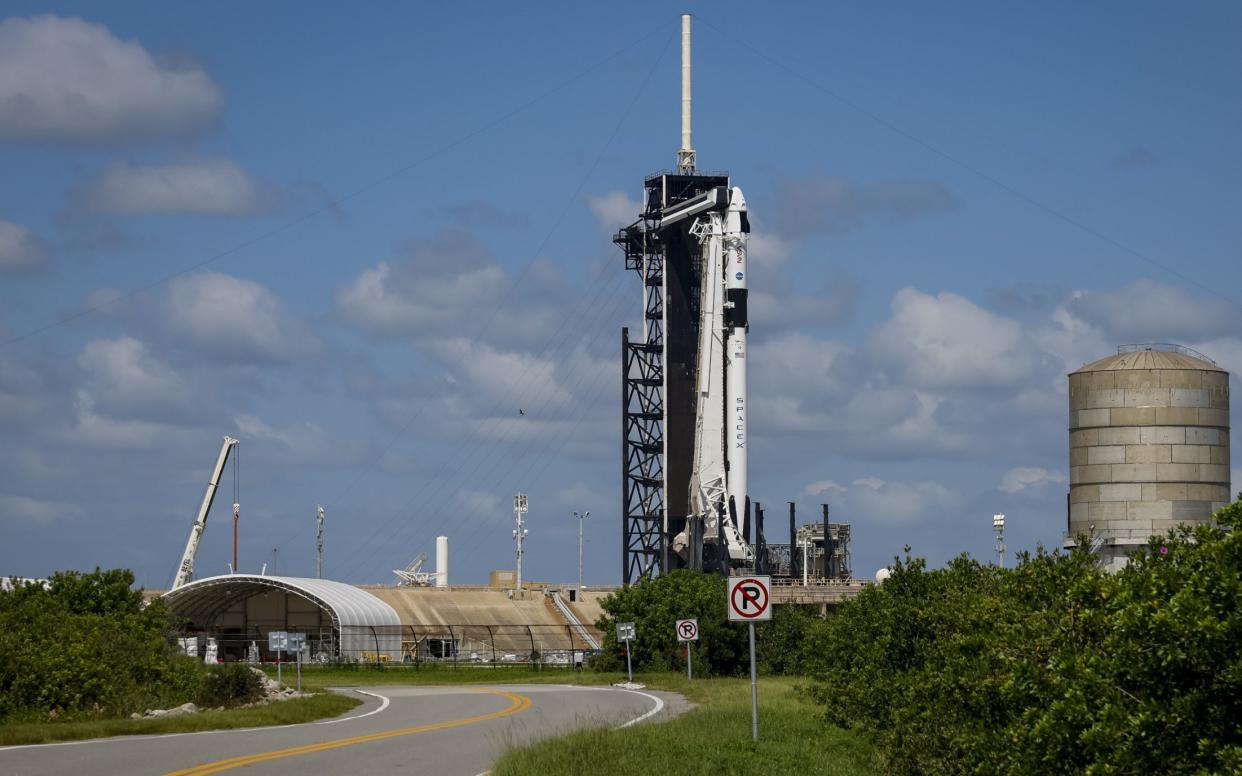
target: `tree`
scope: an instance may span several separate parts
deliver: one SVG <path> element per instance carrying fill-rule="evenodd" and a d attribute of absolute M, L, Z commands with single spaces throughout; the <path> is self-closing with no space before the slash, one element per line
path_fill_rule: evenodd
<path fill-rule="evenodd" d="M 1022 556 L 1016 569 L 1004 570 L 961 556 L 942 569 L 928 570 L 922 560 L 907 558 L 896 563 L 891 576 L 810 629 L 802 660 L 816 679 L 812 693 L 823 705 L 828 721 L 865 732 L 887 754 L 889 772 L 897 774 L 982 773 L 1184 774 L 1242 772 L 1242 586 L 1242 499 L 1215 514 L 1216 525 L 1178 528 L 1152 540 L 1119 574 L 1103 572 L 1087 549 Z"/>
<path fill-rule="evenodd" d="M 176 652 L 171 643 L 172 622 L 161 600 L 145 605 L 140 591 L 132 590 L 133 576 L 128 570 L 96 571 L 92 573 L 58 572 L 46 584 L 18 584 L 12 590 L 0 591 L 0 719 L 16 715 L 60 713 L 119 714 L 165 700 L 185 701 L 195 696 L 205 670 L 201 663 Z"/>
<path fill-rule="evenodd" d="M 631 645 L 631 659 L 634 666 L 644 670 L 683 670 L 685 665 L 685 646 L 676 639 L 675 622 L 681 619 L 698 619 L 699 640 L 691 646 L 696 674 L 739 675 L 749 671 L 749 650 L 746 624 L 728 621 L 725 578 L 716 574 L 681 569 L 654 579 L 623 587 L 603 601 L 604 616 L 596 624 L 605 633 L 604 654 L 596 666 L 614 670 L 625 666 L 624 644 L 617 643 L 615 630 L 617 622 L 631 621 L 636 623 L 636 639 Z M 780 606 L 774 609 L 773 621 L 756 625 L 758 662 L 766 672 L 781 673 L 795 668 L 799 661 L 799 644 L 810 622 L 815 619 L 804 607 Z"/>

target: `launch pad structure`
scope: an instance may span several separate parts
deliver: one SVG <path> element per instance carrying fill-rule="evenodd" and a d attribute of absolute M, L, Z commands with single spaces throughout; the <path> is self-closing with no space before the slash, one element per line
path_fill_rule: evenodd
<path fill-rule="evenodd" d="M 768 544 L 763 535 L 762 509 L 756 503 L 753 516 L 748 480 L 747 309 L 748 285 L 746 253 L 750 227 L 746 199 L 727 173 L 699 171 L 691 133 L 691 77 L 690 16 L 682 16 L 681 145 L 677 153 L 677 169 L 658 172 L 644 179 L 642 209 L 637 220 L 614 235 L 628 268 L 639 276 L 642 289 L 642 331 L 622 330 L 622 578 L 627 584 L 682 568 L 730 573 L 750 572 L 792 576 L 797 568 L 809 582 L 809 559 L 816 558 L 817 579 L 849 579 L 848 548 L 849 526 L 833 524 L 814 525 L 795 531 L 792 504 L 789 545 Z"/>

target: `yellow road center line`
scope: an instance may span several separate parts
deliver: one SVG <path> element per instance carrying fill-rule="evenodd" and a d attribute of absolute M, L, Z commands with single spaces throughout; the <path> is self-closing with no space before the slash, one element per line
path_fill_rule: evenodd
<path fill-rule="evenodd" d="M 251 755 L 236 757 L 197 765 L 190 768 L 169 772 L 164 776 L 203 776 L 258 763 L 303 755 L 424 732 L 447 729 L 501 718 L 523 711 L 532 705 L 531 699 L 526 696 L 502 691 L 480 690 L 479 692 L 505 697 L 512 701 L 511 705 L 499 711 L 467 718 L 395 729 L 377 733 L 338 739 Z"/>

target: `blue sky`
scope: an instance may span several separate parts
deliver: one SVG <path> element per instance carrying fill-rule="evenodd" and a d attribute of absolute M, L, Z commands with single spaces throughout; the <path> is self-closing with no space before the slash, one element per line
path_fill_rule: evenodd
<path fill-rule="evenodd" d="M 672 165 L 678 138 L 677 11 L 668 5 L 368 5 L 345 13 L 329 5 L 12 4 L 0 19 L 0 454 L 0 572 L 37 577 L 63 567 L 129 566 L 151 587 L 168 584 L 222 434 L 241 437 L 242 568 L 275 560 L 281 573 L 312 574 L 314 506 L 327 506 L 326 574 L 351 581 L 383 581 L 445 532 L 453 540 L 454 580 L 476 582 L 512 563 L 510 496 L 530 492 L 528 578 L 569 581 L 577 574 L 575 510 L 588 510 L 587 582 L 619 579 L 618 328 L 638 322 L 640 288 L 609 241 L 610 230 L 634 217 L 643 175 Z M 1066 486 L 1065 373 L 1130 341 L 1173 341 L 1199 348 L 1235 373 L 1242 368 L 1238 252 L 1242 198 L 1236 5 L 1127 3 L 783 5 L 689 4 L 695 23 L 695 141 L 702 169 L 727 169 L 745 190 L 755 219 L 753 357 L 754 495 L 778 513 L 793 499 L 809 518 L 824 500 L 855 526 L 854 569 L 865 577 L 908 544 L 933 561 L 991 550 L 990 514 L 1009 513 L 1011 548 L 1060 543 Z M 227 475 L 199 557 L 199 575 L 225 571 L 233 474 Z"/>

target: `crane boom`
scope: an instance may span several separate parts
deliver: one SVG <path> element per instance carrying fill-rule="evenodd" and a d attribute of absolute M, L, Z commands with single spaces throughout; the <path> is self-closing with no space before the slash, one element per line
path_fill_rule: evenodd
<path fill-rule="evenodd" d="M 219 483 L 230 453 L 240 441 L 225 435 L 216 464 L 209 481 L 196 519 L 193 525 L 175 578 L 171 586 L 174 590 L 189 581 L 192 576 L 195 557 Z"/>

